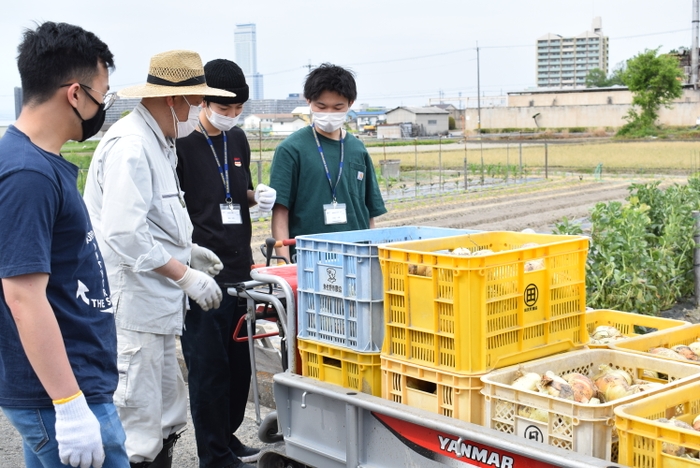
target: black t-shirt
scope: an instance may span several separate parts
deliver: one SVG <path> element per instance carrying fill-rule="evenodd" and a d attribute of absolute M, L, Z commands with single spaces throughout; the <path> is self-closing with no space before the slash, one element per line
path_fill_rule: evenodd
<path fill-rule="evenodd" d="M 242 224 L 223 224 L 220 205 L 226 203 L 226 192 L 216 160 L 204 135 L 197 130 L 187 137 L 176 140 L 178 160 L 177 171 L 191 220 L 194 226 L 193 242 L 199 245 L 210 249 L 217 254 L 224 264 L 224 268 L 215 278 L 219 284 L 249 280 L 252 261 L 251 240 L 252 230 L 247 195 L 247 190 L 253 190 L 250 171 L 250 148 L 244 132 L 239 128 L 235 127 L 227 132 L 229 184 L 233 204 L 240 205 Z M 223 133 L 210 137 L 223 170 L 224 147 Z"/>

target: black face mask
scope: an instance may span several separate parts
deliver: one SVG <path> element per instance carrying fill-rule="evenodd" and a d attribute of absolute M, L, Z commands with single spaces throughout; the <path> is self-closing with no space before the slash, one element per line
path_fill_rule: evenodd
<path fill-rule="evenodd" d="M 105 107 L 103 103 L 100 103 L 98 109 L 95 115 L 91 118 L 86 120 L 82 118 L 82 117 L 75 107 L 73 109 L 76 115 L 81 119 L 82 125 L 82 138 L 77 141 L 82 142 L 95 135 L 101 128 L 104 123 L 106 115 Z"/>

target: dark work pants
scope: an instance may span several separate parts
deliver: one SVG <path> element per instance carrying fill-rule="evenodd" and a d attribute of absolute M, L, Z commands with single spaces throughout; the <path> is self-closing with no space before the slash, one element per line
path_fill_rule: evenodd
<path fill-rule="evenodd" d="M 190 301 L 191 310 L 186 313 L 185 329 L 181 338 L 183 352 L 188 371 L 188 383 L 191 409 L 198 452 L 200 468 L 221 468 L 233 463 L 236 459 L 231 449 L 232 437 L 243 421 L 249 392 L 251 377 L 251 370 L 248 346 L 247 342 L 237 343 L 233 341 L 232 335 L 239 318 L 245 314 L 245 304 L 238 305 L 238 298 L 230 296 L 224 292 L 223 299 L 218 309 L 203 311 L 194 301 Z M 243 336 L 247 335 L 244 321 Z"/>

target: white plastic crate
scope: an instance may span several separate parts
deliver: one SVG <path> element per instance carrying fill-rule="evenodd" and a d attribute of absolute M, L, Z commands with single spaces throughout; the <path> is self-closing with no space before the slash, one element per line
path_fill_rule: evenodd
<path fill-rule="evenodd" d="M 383 279 L 378 257 L 378 245 L 400 241 L 428 239 L 461 235 L 479 231 L 428 227 L 398 227 L 392 228 L 361 230 L 302 236 L 296 238 L 299 303 L 298 308 L 298 337 L 316 340 L 338 346 L 344 346 L 360 352 L 380 352 L 384 332 L 383 321 Z"/>
<path fill-rule="evenodd" d="M 524 363 L 522 367 L 525 372 L 535 372 L 541 374 L 551 371 L 560 376 L 570 372 L 577 372 L 590 377 L 597 373 L 599 365 L 606 364 L 614 369 L 622 369 L 630 373 L 634 379 L 664 383 L 661 388 L 640 393 L 597 405 L 592 405 L 556 398 L 543 393 L 516 389 L 512 385 L 520 366 L 513 366 L 491 372 L 481 378 L 484 386 L 481 392 L 484 397 L 484 426 L 503 432 L 614 462 L 618 461 L 618 439 L 614 427 L 614 408 L 621 405 L 700 379 L 695 365 L 678 361 L 671 361 L 602 348 L 569 352 Z M 537 410 L 541 417 L 544 412 L 546 421 L 527 417 L 531 409 Z M 660 374 L 658 379 L 643 376 L 644 371 L 652 371 Z"/>

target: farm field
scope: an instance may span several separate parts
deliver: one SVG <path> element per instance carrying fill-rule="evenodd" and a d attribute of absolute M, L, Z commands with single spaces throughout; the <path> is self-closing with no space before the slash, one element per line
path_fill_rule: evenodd
<path fill-rule="evenodd" d="M 395 201 L 387 203 L 389 212 L 377 219 L 377 227 L 416 225 L 491 230 L 519 230 L 530 228 L 543 233 L 551 231 L 553 224 L 565 217 L 569 219 L 582 219 L 587 217 L 591 208 L 598 202 L 623 201 L 628 194 L 628 188 L 631 183 L 658 180 L 663 180 L 663 185 L 685 182 L 685 177 L 667 175 L 659 177 L 627 176 L 612 177 L 596 180 L 589 176 L 582 178 L 569 176 L 532 183 L 505 186 L 497 190 L 446 195 Z M 255 221 L 253 228 L 253 245 L 256 250 L 269 234 L 269 217 Z"/>
<path fill-rule="evenodd" d="M 700 149 L 695 141 L 639 141 L 627 142 L 609 141 L 571 142 L 564 140 L 556 140 L 547 142 L 548 161 L 550 168 L 557 169 L 565 168 L 577 172 L 590 173 L 601 162 L 606 170 L 645 173 L 657 171 L 675 173 L 686 171 L 697 170 L 700 157 Z M 441 155 L 437 145 L 426 146 L 378 147 L 370 147 L 369 151 L 377 167 L 386 154 L 386 159 L 400 159 L 402 168 L 414 169 L 417 153 L 418 168 L 437 167 L 441 158 L 443 168 L 459 169 L 463 167 L 465 154 L 469 165 L 481 163 L 482 155 L 484 165 L 516 165 L 521 164 L 530 168 L 542 168 L 544 164 L 544 141 L 504 142 L 486 142 L 482 145 L 471 141 L 467 145 L 461 144 L 442 145 Z"/>

